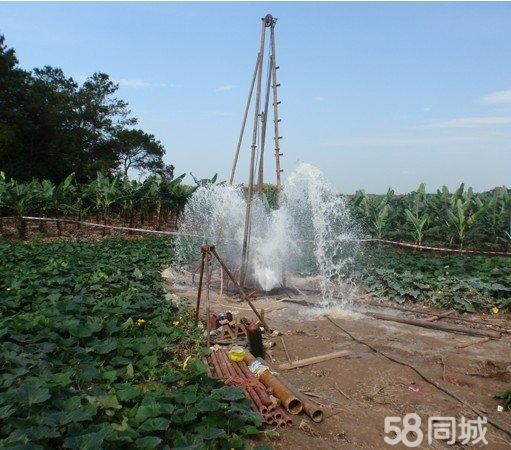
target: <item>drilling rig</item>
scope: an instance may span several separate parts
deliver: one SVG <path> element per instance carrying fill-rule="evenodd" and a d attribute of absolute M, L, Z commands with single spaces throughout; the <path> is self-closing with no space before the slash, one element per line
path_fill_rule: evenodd
<path fill-rule="evenodd" d="M 280 124 L 279 109 L 280 101 L 278 95 L 278 89 L 280 85 L 277 80 L 277 72 L 278 68 L 276 56 L 275 29 L 277 19 L 268 13 L 261 21 L 259 48 L 248 95 L 230 177 L 230 184 L 234 183 L 237 166 L 248 116 L 251 108 L 255 89 L 255 98 L 253 108 L 254 113 L 250 152 L 250 159 L 246 197 L 246 209 L 244 229 L 244 235 L 240 273 L 240 284 L 245 285 L 250 249 L 251 219 L 251 212 L 252 202 L 255 195 L 263 197 L 264 173 L 264 159 L 268 119 L 270 108 L 269 102 L 271 96 L 273 117 L 275 170 L 278 201 L 280 201 L 281 191 L 281 156 L 280 141 L 283 137 L 279 135 Z M 263 71 L 266 71 L 266 78 L 264 88 L 264 95 L 262 95 Z"/>

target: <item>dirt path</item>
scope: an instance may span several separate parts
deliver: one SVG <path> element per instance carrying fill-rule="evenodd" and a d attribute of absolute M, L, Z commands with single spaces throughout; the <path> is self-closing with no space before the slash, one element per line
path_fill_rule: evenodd
<path fill-rule="evenodd" d="M 511 336 L 458 349 L 454 346 L 470 342 L 478 342 L 481 338 L 421 328 L 399 323 L 381 321 L 365 315 L 361 299 L 348 309 L 319 309 L 288 302 L 289 297 L 263 297 L 254 301 L 258 309 L 264 308 L 270 326 L 280 331 L 291 359 L 301 359 L 340 350 L 349 350 L 350 356 L 283 372 L 284 376 L 295 386 L 311 395 L 310 399 L 324 405 L 326 419 L 317 425 L 304 416 L 297 417 L 294 427 L 279 432 L 280 436 L 273 442 L 275 447 L 284 449 L 407 448 L 402 444 L 392 447 L 384 442 L 384 421 L 387 416 L 403 416 L 408 413 L 418 413 L 422 420 L 423 443 L 419 448 L 464 448 L 468 446 L 458 441 L 451 445 L 439 440 L 433 440 L 431 446 L 427 442 L 427 423 L 430 416 L 454 416 L 460 424 L 461 416 L 474 420 L 477 416 L 471 410 L 424 380 L 411 369 L 391 361 L 356 342 L 323 317 L 326 313 L 337 323 L 354 335 L 369 343 L 379 350 L 412 364 L 425 374 L 481 411 L 511 429 L 511 415 L 509 411 L 497 412 L 498 401 L 493 398 L 494 393 L 511 387 Z M 252 313 L 246 304 L 233 302 L 233 297 L 212 293 L 212 311 L 220 312 L 229 310 L 243 316 L 252 317 Z M 489 445 L 477 444 L 473 448 L 511 449 L 511 437 L 488 424 L 486 436 Z M 171 290 L 177 295 L 186 297 L 191 304 L 195 303 L 195 288 L 186 283 L 172 282 Z M 278 363 L 288 362 L 280 337 L 274 337 L 275 344 L 268 356 Z M 309 426 L 309 432 L 298 427 L 303 419 Z M 303 296 L 292 296 L 291 300 L 303 300 Z M 389 309 L 386 313 L 403 314 Z"/>

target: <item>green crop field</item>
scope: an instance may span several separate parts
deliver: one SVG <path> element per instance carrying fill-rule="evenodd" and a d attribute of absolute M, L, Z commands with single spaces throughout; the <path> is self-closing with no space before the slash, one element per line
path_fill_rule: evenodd
<path fill-rule="evenodd" d="M 363 286 L 365 290 L 379 296 L 402 302 L 406 300 L 433 304 L 437 306 L 454 308 L 460 311 L 471 312 L 481 311 L 490 312 L 496 308 L 503 311 L 511 309 L 511 259 L 506 257 L 496 257 L 481 255 L 455 255 L 435 254 L 416 251 L 398 251 L 387 248 L 367 247 L 355 256 L 353 265 L 345 276 L 349 276 Z"/>
<path fill-rule="evenodd" d="M 151 238 L 139 240 L 108 239 L 98 243 L 11 244 L 0 242 L 0 336 L 2 340 L 0 351 L 1 376 L 0 385 L 0 447 L 15 449 L 67 448 L 76 449 L 116 448 L 127 446 L 134 448 L 242 448 L 246 445 L 243 436 L 257 434 L 262 420 L 250 410 L 250 404 L 241 389 L 224 386 L 207 376 L 200 360 L 199 335 L 184 311 L 176 310 L 165 298 L 157 270 L 171 261 L 171 244 L 168 239 Z"/>

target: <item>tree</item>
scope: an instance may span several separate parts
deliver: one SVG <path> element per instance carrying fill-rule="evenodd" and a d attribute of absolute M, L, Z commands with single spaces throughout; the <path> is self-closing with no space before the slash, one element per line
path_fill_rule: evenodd
<path fill-rule="evenodd" d="M 138 121 L 130 116 L 131 112 L 128 108 L 128 103 L 112 96 L 118 90 L 118 84 L 114 83 L 106 73 L 93 73 L 76 92 L 76 106 L 78 117 L 77 132 L 80 138 L 82 150 L 79 162 L 79 170 L 75 170 L 78 181 L 93 179 L 98 171 L 108 174 L 113 172 L 119 165 L 116 149 L 116 134 L 128 127 L 135 125 Z"/>
<path fill-rule="evenodd" d="M 19 107 L 26 102 L 27 81 L 29 77 L 29 73 L 22 70 L 18 67 L 18 60 L 13 49 L 6 48 L 4 36 L 0 35 L 0 160 L 2 164 L 1 169 L 6 172 L 7 179 L 10 175 L 10 167 L 6 166 L 12 162 L 16 162 L 10 158 L 16 155 L 21 149 L 16 130 L 16 126 L 22 118 L 24 109 Z"/>
<path fill-rule="evenodd" d="M 104 73 L 94 73 L 81 85 L 65 75 L 62 69 L 49 66 L 34 69 L 31 73 L 20 69 L 14 50 L 6 47 L 4 37 L 0 35 L 0 161 L 7 178 L 27 182 L 35 178 L 48 180 L 58 184 L 73 172 L 78 183 L 93 181 L 98 171 L 108 176 L 114 174 L 121 166 L 126 174 L 130 167 L 153 172 L 166 170 L 162 160 L 164 152 L 163 146 L 154 136 L 132 128 L 137 123 L 125 101 L 114 97 L 119 87 Z"/>
<path fill-rule="evenodd" d="M 148 172 L 155 173 L 164 169 L 163 161 L 162 159 L 165 152 L 164 148 L 160 141 L 156 140 L 154 135 L 148 134 L 139 129 L 134 130 L 122 130 L 116 133 L 115 138 L 115 143 L 116 155 L 120 163 L 120 168 L 127 179 L 129 169 L 135 169 L 144 172 Z"/>

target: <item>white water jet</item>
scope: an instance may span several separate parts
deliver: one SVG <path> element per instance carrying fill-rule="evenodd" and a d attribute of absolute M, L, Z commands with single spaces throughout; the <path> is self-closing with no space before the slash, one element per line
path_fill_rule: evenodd
<path fill-rule="evenodd" d="M 309 164 L 301 163 L 289 176 L 284 185 L 281 207 L 273 210 L 259 198 L 254 198 L 252 209 L 248 275 L 261 289 L 268 291 L 281 286 L 283 272 L 318 276 L 323 305 L 337 304 L 333 297 L 349 298 L 350 289 L 346 289 L 346 281 L 343 277 L 345 266 L 350 263 L 352 253 L 357 249 L 353 239 L 353 227 L 344 200 L 334 190 L 330 183 L 319 169 Z M 245 210 L 245 200 L 242 188 L 224 185 L 213 185 L 199 188 L 193 195 L 186 206 L 179 229 L 180 233 L 197 236 L 176 238 L 176 254 L 181 262 L 197 261 L 200 257 L 199 246 L 203 243 L 215 244 L 219 253 L 235 273 L 241 263 Z M 336 289 L 342 284 L 345 289 Z"/>

